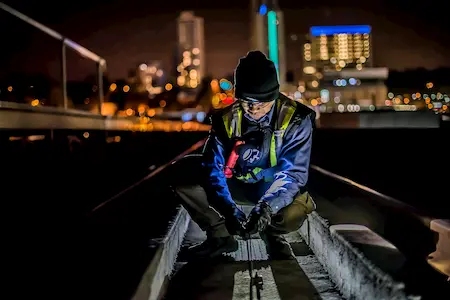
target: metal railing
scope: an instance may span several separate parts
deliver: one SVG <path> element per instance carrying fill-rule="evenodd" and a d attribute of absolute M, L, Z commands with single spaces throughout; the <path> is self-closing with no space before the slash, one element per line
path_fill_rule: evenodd
<path fill-rule="evenodd" d="M 101 114 L 104 98 L 103 75 L 106 70 L 106 62 L 103 58 L 73 41 L 50 28 L 40 23 L 7 5 L 1 2 L 0 3 L 0 9 L 25 22 L 53 38 L 61 42 L 61 78 L 63 102 L 63 106 L 64 110 L 68 110 L 67 81 L 67 68 L 66 51 L 67 47 L 73 50 L 83 57 L 95 62 L 97 66 L 97 73 L 99 101 L 99 113 Z"/>

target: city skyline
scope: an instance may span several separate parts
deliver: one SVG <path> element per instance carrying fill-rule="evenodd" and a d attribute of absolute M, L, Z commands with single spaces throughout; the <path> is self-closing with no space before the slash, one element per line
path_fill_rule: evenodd
<path fill-rule="evenodd" d="M 375 66 L 385 66 L 392 70 L 401 70 L 422 67 L 431 69 L 450 66 L 445 54 L 447 39 L 432 40 L 432 31 L 429 36 L 420 35 L 412 28 L 406 29 L 377 15 L 372 11 L 342 8 L 336 8 L 331 10 L 321 9 L 305 9 L 301 10 L 283 9 L 283 1 L 279 1 L 284 13 L 286 38 L 286 51 L 288 70 L 294 72 L 296 79 L 302 75 L 302 45 L 311 26 L 326 25 L 368 24 L 373 28 L 374 60 Z M 112 79 L 125 78 L 130 68 L 143 61 L 157 60 L 168 66 L 172 65 L 171 56 L 176 45 L 176 22 L 179 12 L 175 12 L 152 16 L 142 12 L 138 15 L 131 13 L 138 2 L 130 1 L 130 12 L 124 13 L 121 18 L 115 18 L 114 23 L 106 22 L 105 18 L 100 16 L 94 20 L 84 13 L 69 17 L 53 27 L 107 59 L 108 65 L 108 74 Z M 205 55 L 206 73 L 218 77 L 226 76 L 234 69 L 240 57 L 244 56 L 250 48 L 250 10 L 194 10 L 195 14 L 205 19 Z M 33 62 L 35 69 L 42 69 L 42 64 L 47 63 L 46 67 L 54 72 L 58 69 L 58 58 L 46 57 L 44 51 L 33 49 L 35 56 L 43 55 L 42 60 Z M 78 73 L 81 79 L 91 66 L 85 66 L 75 60 L 69 63 L 72 77 Z M 78 28 L 68 25 L 82 18 L 84 22 Z M 109 10 L 112 17 L 118 15 L 114 11 L 116 4 L 103 10 Z M 22 59 L 23 64 L 30 64 L 26 59 Z M 31 16 L 39 20 L 39 15 Z M 91 16 L 96 14 L 92 11 Z"/>

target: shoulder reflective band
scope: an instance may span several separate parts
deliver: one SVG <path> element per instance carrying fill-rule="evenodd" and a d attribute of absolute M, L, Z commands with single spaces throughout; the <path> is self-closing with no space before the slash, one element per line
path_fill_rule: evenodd
<path fill-rule="evenodd" d="M 272 135 L 271 142 L 270 157 L 271 167 L 277 166 L 277 155 L 281 147 L 281 142 L 285 132 L 290 123 L 291 119 L 295 112 L 297 106 L 295 101 L 290 101 L 283 104 L 279 101 L 277 105 L 277 111 L 279 115 L 279 118 L 283 118 L 281 124 L 277 124 L 277 130 L 279 134 L 278 140 L 279 142 L 277 145 L 277 138 L 274 131 Z M 281 108 L 280 110 L 280 106 L 282 106 Z"/>
<path fill-rule="evenodd" d="M 228 113 L 223 115 L 223 120 L 227 134 L 230 139 L 233 137 L 240 137 L 241 135 L 242 112 L 242 110 L 238 105 L 237 107 L 233 107 Z"/>
<path fill-rule="evenodd" d="M 227 134 L 230 139 L 233 137 L 240 137 L 241 135 L 242 113 L 242 109 L 238 106 L 228 113 L 223 116 L 223 119 L 227 133 Z M 280 131 L 280 139 L 282 139 L 284 133 L 287 128 L 296 109 L 296 103 L 293 101 L 291 101 L 282 105 L 280 101 L 278 101 L 277 106 L 277 113 L 280 113 L 279 117 L 282 118 L 282 122 L 279 125 L 278 131 Z M 270 153 L 270 163 L 271 167 L 277 166 L 277 145 L 276 140 L 275 133 L 273 133 L 271 138 Z"/>

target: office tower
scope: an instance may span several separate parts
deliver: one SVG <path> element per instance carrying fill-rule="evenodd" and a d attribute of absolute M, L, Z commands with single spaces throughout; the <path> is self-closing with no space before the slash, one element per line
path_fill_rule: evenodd
<path fill-rule="evenodd" d="M 312 66 L 320 70 L 327 71 L 339 71 L 345 68 L 355 68 L 360 71 L 365 67 L 372 67 L 371 27 L 368 25 L 348 25 L 344 26 L 314 26 L 310 28 L 309 42 L 304 45 L 304 56 L 305 66 Z"/>
<path fill-rule="evenodd" d="M 387 90 L 384 82 L 388 75 L 388 68 L 374 68 L 372 57 L 371 28 L 369 25 L 349 25 L 347 26 L 311 26 L 307 40 L 303 46 L 303 86 L 299 87 L 304 93 L 305 98 L 325 111 L 349 111 L 355 107 L 359 109 L 368 109 L 383 106 L 387 95 Z"/>
<path fill-rule="evenodd" d="M 203 18 L 195 16 L 193 12 L 189 11 L 183 11 L 178 18 L 178 26 L 177 30 L 178 36 L 179 62 L 177 69 L 178 76 L 177 79 L 177 84 L 183 88 L 192 89 L 197 88 L 205 74 L 205 66 L 204 31 L 204 25 Z"/>
<path fill-rule="evenodd" d="M 336 26 L 314 26 L 310 28 L 309 34 L 303 48 L 303 79 L 308 89 L 318 89 L 325 72 L 338 72 L 342 70 L 349 69 L 363 70 L 363 68 L 372 67 L 371 27 L 368 25 L 338 25 Z"/>
<path fill-rule="evenodd" d="M 259 50 L 266 54 L 268 58 L 273 61 L 278 71 L 280 84 L 284 84 L 287 70 L 286 67 L 286 61 L 285 38 L 283 13 L 280 9 L 276 0 L 252 0 L 251 5 L 251 50 Z"/>

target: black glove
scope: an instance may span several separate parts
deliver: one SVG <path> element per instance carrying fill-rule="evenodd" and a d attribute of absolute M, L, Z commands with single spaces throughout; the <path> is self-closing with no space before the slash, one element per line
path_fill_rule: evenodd
<path fill-rule="evenodd" d="M 267 228 L 271 221 L 272 211 L 269 205 L 266 201 L 260 201 L 252 210 L 250 214 L 247 222 L 245 226 L 247 233 L 252 234 L 263 231 Z"/>
<path fill-rule="evenodd" d="M 243 236 L 245 234 L 243 225 L 246 221 L 246 217 L 244 213 L 235 205 L 232 205 L 226 212 L 224 215 L 225 219 L 225 224 L 229 233 L 232 235 L 239 235 Z"/>

